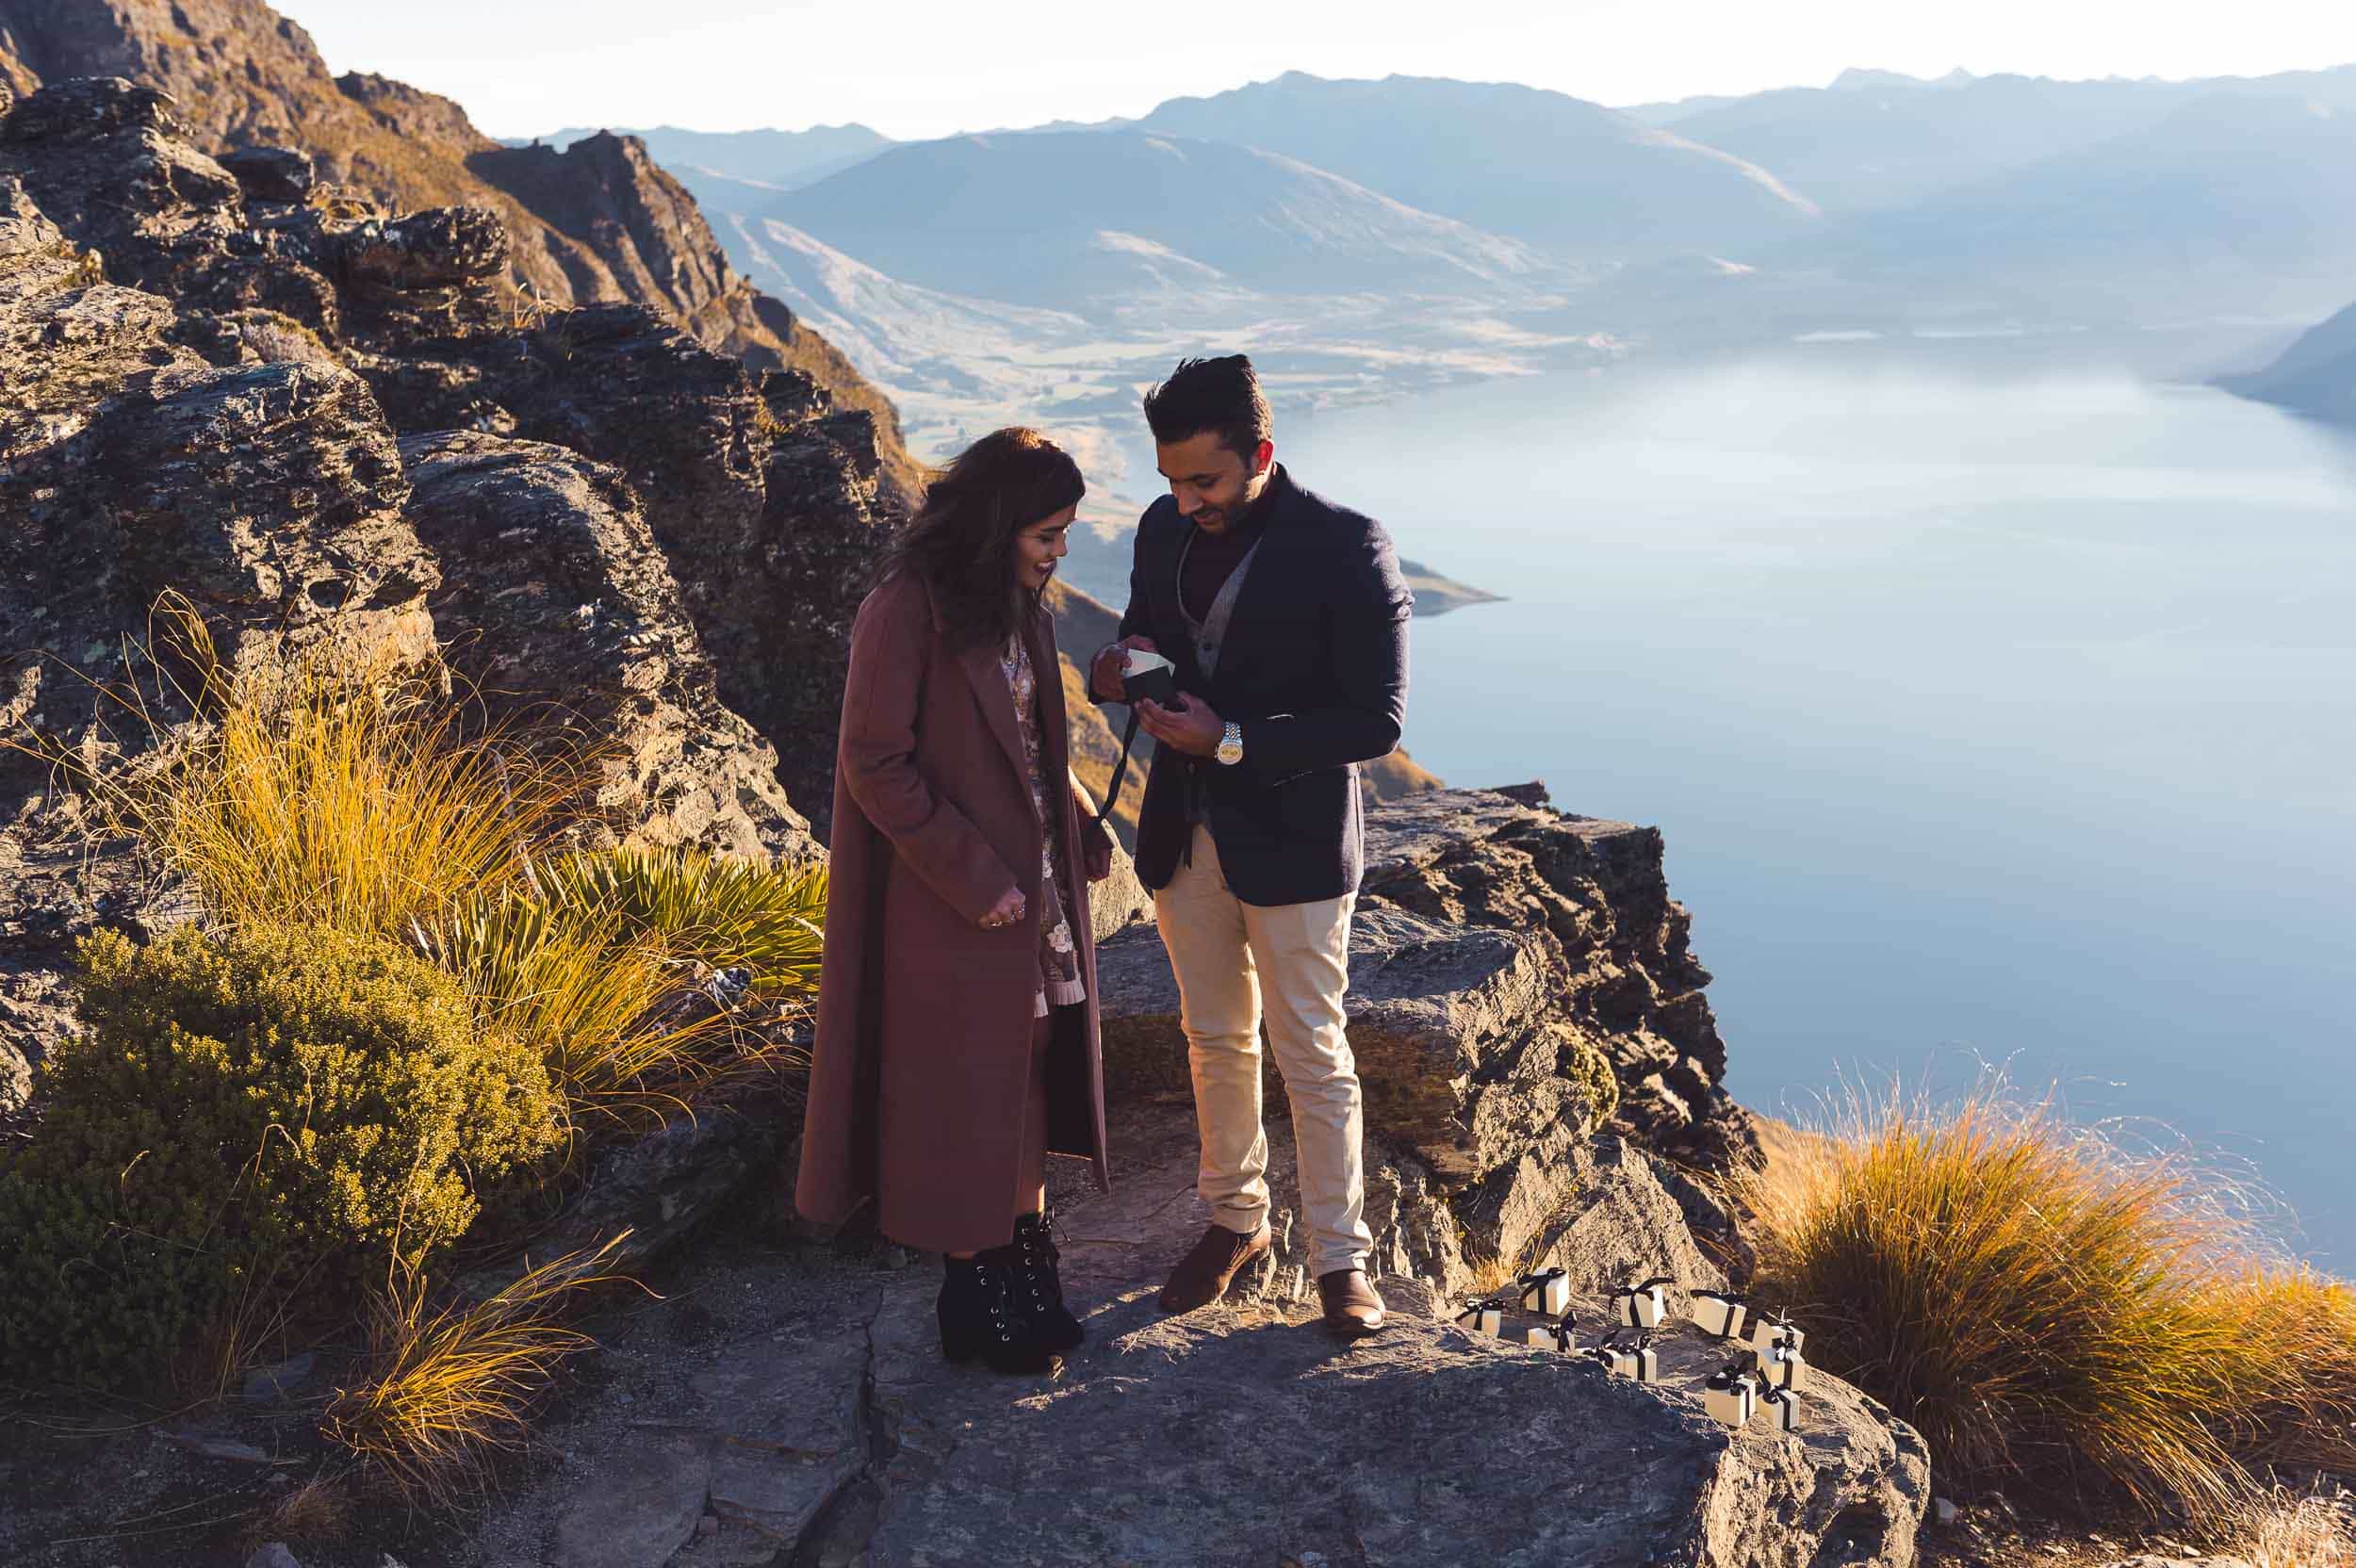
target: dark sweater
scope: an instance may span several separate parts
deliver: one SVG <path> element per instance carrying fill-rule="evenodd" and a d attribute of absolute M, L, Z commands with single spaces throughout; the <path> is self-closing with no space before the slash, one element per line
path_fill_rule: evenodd
<path fill-rule="evenodd" d="M 1187 548 L 1181 576 L 1180 590 L 1184 610 L 1199 624 L 1207 617 L 1219 592 L 1241 561 L 1265 531 L 1275 484 L 1271 482 L 1246 509 L 1236 525 L 1216 534 L 1190 527 L 1191 544 Z"/>

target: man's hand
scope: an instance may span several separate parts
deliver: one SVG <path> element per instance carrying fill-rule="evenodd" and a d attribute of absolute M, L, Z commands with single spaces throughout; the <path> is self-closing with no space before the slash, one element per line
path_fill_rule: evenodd
<path fill-rule="evenodd" d="M 1103 701 L 1119 702 L 1124 697 L 1122 679 L 1128 649 L 1158 653 L 1156 645 L 1151 637 L 1136 635 L 1109 645 L 1099 652 L 1092 663 L 1090 678 L 1091 694 Z"/>
<path fill-rule="evenodd" d="M 1167 708 L 1151 701 L 1141 701 L 1135 707 L 1141 725 L 1155 740 L 1183 753 L 1199 758 L 1210 758 L 1216 753 L 1224 732 L 1224 722 L 1206 703 L 1187 693 L 1180 692 L 1176 708 Z"/>
<path fill-rule="evenodd" d="M 1025 898 L 1019 889 L 1010 889 L 978 923 L 984 927 L 992 929 L 1008 927 L 1020 923 L 1024 917 L 1027 906 Z"/>

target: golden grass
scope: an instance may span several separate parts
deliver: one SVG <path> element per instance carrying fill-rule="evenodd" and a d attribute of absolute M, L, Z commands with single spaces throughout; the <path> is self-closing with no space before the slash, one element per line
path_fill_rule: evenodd
<path fill-rule="evenodd" d="M 2064 1120 L 2051 1104 L 2027 1104 L 1991 1086 L 1943 1110 L 1899 1094 L 1852 1103 L 1827 1136 L 1798 1140 L 1743 1196 L 1761 1225 L 1760 1269 L 1753 1289 L 1810 1324 L 1810 1357 L 1884 1400 L 1923 1432 L 1941 1473 L 1974 1481 L 2012 1476 L 2114 1487 L 2146 1507 L 2174 1502 L 2200 1517 L 2221 1517 L 2250 1498 L 2250 1462 L 2282 1460 L 2342 1467 L 2356 1460 L 2356 1311 L 2347 1287 L 2282 1267 L 2240 1217 L 2231 1184 L 2177 1156 L 2133 1154 Z"/>
<path fill-rule="evenodd" d="M 2356 1538 L 2344 1497 L 2297 1494 L 2278 1487 L 2238 1509 L 2227 1537 L 2233 1554 L 2253 1568 L 2348 1568 L 2356 1562 Z"/>
<path fill-rule="evenodd" d="M 574 853 L 537 862 L 524 872 L 525 891 L 533 901 L 578 918 L 610 924 L 622 940 L 655 947 L 669 957 L 712 971 L 741 970 L 752 993 L 775 1004 L 791 1004 L 815 998 L 823 955 L 827 878 L 824 866 L 777 868 L 679 849 L 625 848 Z"/>
<path fill-rule="evenodd" d="M 592 1252 L 573 1253 L 532 1269 L 499 1294 L 479 1303 L 426 1311 L 427 1288 L 422 1278 L 395 1281 L 373 1305 L 369 1326 L 370 1378 L 355 1389 L 337 1391 L 322 1422 L 325 1435 L 357 1456 L 366 1475 L 409 1500 L 450 1511 L 483 1496 L 497 1453 L 522 1447 L 534 1407 L 565 1356 L 594 1345 L 589 1336 L 558 1321 L 581 1291 L 623 1278 L 603 1270 L 626 1232 Z"/>
<path fill-rule="evenodd" d="M 728 1020 L 708 1010 L 673 1019 L 670 1007 L 683 987 L 681 974 L 658 949 L 626 941 L 612 923 L 571 920 L 524 897 L 495 891 L 466 901 L 450 916 L 417 923 L 417 937 L 427 954 L 457 974 L 477 998 L 486 1023 L 530 1044 L 546 1061 L 576 1127 L 597 1122 L 603 1130 L 640 1131 L 680 1105 L 679 1091 L 712 1080 L 728 1045 Z"/>
<path fill-rule="evenodd" d="M 353 1500 L 343 1482 L 335 1476 L 317 1476 L 294 1487 L 255 1517 L 243 1532 L 247 1546 L 256 1548 L 269 1542 L 290 1542 L 311 1546 L 339 1543 L 349 1538 L 353 1527 Z"/>
<path fill-rule="evenodd" d="M 639 1130 L 685 1106 L 684 1094 L 742 1074 L 776 1070 L 799 1059 L 795 1049 L 714 992 L 724 971 L 742 979 L 742 997 L 772 1009 L 795 1007 L 814 996 L 823 944 L 826 881 L 822 869 L 785 870 L 722 860 L 692 851 L 623 849 L 569 854 L 528 866 L 515 885 L 464 897 L 447 915 L 416 923 L 415 937 L 429 955 L 462 976 L 483 1002 L 488 1022 L 536 1046 L 576 1118 Z"/>
<path fill-rule="evenodd" d="M 319 925 L 355 935 L 405 937 L 411 922 L 474 890 L 503 885 L 519 874 L 533 846 L 566 825 L 594 772 L 594 758 L 577 746 L 523 743 L 516 733 L 475 733 L 466 706 L 446 694 L 442 673 L 338 643 L 279 651 L 233 673 L 221 661 L 201 617 L 179 596 L 167 595 L 156 609 L 157 631 L 145 661 L 174 697 L 207 722 L 174 731 L 153 716 L 137 687 L 116 694 L 165 745 L 162 765 L 78 780 L 101 798 L 115 825 L 134 834 L 192 884 L 214 919 Z"/>

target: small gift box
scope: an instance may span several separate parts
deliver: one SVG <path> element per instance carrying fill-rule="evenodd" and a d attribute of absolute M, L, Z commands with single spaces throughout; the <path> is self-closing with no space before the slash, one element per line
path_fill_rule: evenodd
<path fill-rule="evenodd" d="M 1622 1345 L 1616 1331 L 1593 1352 L 1612 1375 L 1628 1378 L 1641 1382 L 1659 1381 L 1659 1363 L 1650 1333 L 1640 1334 L 1633 1343 Z"/>
<path fill-rule="evenodd" d="M 1468 1301 L 1456 1315 L 1455 1322 L 1472 1332 L 1493 1336 L 1500 1334 L 1502 1320 L 1502 1303 L 1493 1298 Z"/>
<path fill-rule="evenodd" d="M 1569 1310 L 1570 1283 L 1566 1271 L 1560 1267 L 1550 1267 L 1520 1277 L 1520 1304 L 1523 1310 L 1540 1313 L 1550 1317 L 1560 1317 Z"/>
<path fill-rule="evenodd" d="M 1762 1379 L 1768 1387 L 1797 1394 L 1803 1388 L 1806 1366 L 1800 1352 L 1777 1343 L 1761 1360 Z"/>
<path fill-rule="evenodd" d="M 1664 1288 L 1675 1282 L 1667 1277 L 1657 1277 L 1625 1285 L 1614 1292 L 1612 1298 L 1614 1319 L 1627 1327 L 1647 1331 L 1660 1328 L 1666 1318 L 1667 1307 Z"/>
<path fill-rule="evenodd" d="M 1709 1378 L 1704 1388 L 1705 1408 L 1710 1415 L 1726 1425 L 1738 1429 L 1748 1424 L 1757 1412 L 1759 1389 L 1757 1380 L 1749 1371 L 1738 1364 L 1723 1367 Z"/>
<path fill-rule="evenodd" d="M 1798 1415 L 1800 1400 L 1797 1393 L 1788 1389 L 1772 1388 L 1764 1395 L 1762 1403 L 1776 1430 L 1789 1433 L 1798 1429 L 1799 1422 Z"/>
<path fill-rule="evenodd" d="M 1746 1298 L 1738 1294 L 1707 1290 L 1693 1292 L 1692 1312 L 1693 1321 L 1707 1334 L 1719 1339 L 1731 1340 L 1742 1336 L 1747 1312 Z"/>
<path fill-rule="evenodd" d="M 1526 1342 L 1531 1347 L 1556 1349 L 1566 1353 L 1575 1352 L 1574 1318 L 1566 1314 L 1558 1323 L 1531 1328 L 1526 1331 Z"/>
<path fill-rule="evenodd" d="M 1756 1318 L 1752 1337 L 1753 1348 L 1762 1356 L 1769 1354 L 1779 1345 L 1796 1353 L 1802 1348 L 1806 1332 L 1791 1323 L 1789 1319 L 1779 1315 Z"/>

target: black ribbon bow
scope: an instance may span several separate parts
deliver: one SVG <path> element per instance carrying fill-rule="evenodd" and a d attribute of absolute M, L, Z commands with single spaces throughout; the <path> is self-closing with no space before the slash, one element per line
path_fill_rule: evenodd
<path fill-rule="evenodd" d="M 1526 1302 L 1533 1291 L 1542 1291 L 1545 1285 L 1551 1281 L 1558 1279 L 1567 1280 L 1567 1270 L 1558 1266 L 1551 1266 L 1545 1269 L 1522 1275 L 1518 1282 L 1522 1299 Z"/>
<path fill-rule="evenodd" d="M 1568 1351 L 1572 1347 L 1575 1325 L 1575 1314 L 1566 1314 L 1559 1322 L 1544 1326 L 1553 1335 L 1558 1350 Z"/>
<path fill-rule="evenodd" d="M 1713 1336 L 1724 1339 L 1732 1338 L 1739 1330 L 1737 1326 L 1749 1313 L 1750 1298 L 1742 1293 L 1707 1290 L 1699 1290 L 1692 1293 L 1695 1301 L 1709 1300 L 1722 1302 L 1730 1309 L 1726 1320 L 1729 1327 L 1729 1332 Z"/>
<path fill-rule="evenodd" d="M 1456 1321 L 1462 1325 L 1469 1317 L 1472 1321 L 1472 1326 L 1477 1328 L 1480 1315 L 1485 1311 L 1494 1310 L 1501 1314 L 1507 1309 L 1502 1298 L 1491 1297 L 1467 1301 L 1456 1316 Z"/>
<path fill-rule="evenodd" d="M 1731 1389 L 1741 1377 L 1750 1376 L 1755 1384 L 1758 1380 L 1759 1358 L 1755 1351 L 1746 1350 L 1710 1376 L 1706 1386 L 1718 1390 Z"/>

